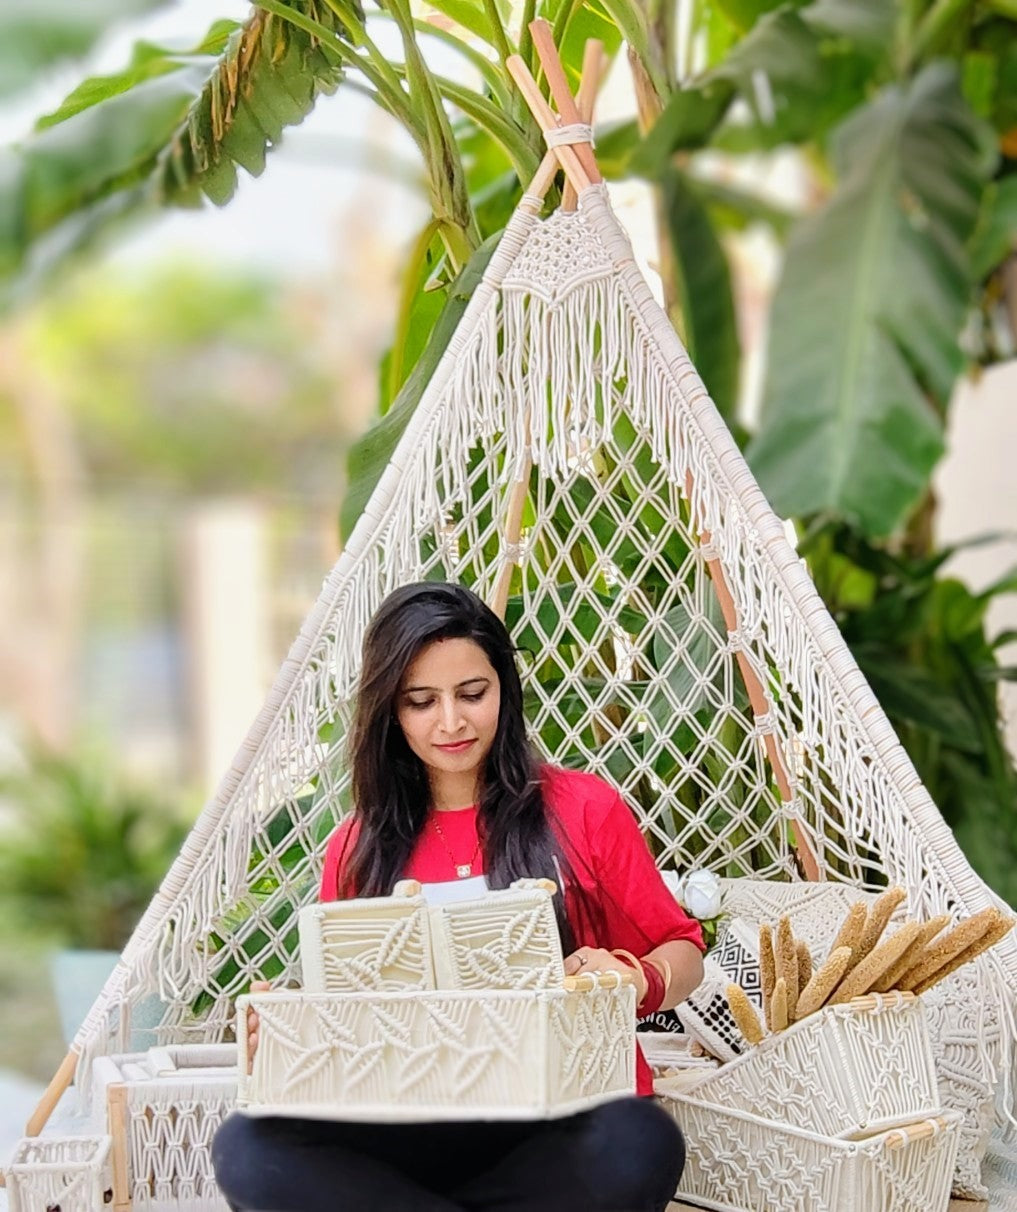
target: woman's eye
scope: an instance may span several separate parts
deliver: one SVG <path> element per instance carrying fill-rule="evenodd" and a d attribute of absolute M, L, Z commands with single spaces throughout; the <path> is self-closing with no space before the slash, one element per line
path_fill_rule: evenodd
<path fill-rule="evenodd" d="M 461 696 L 465 701 L 472 702 L 479 702 L 484 696 L 487 690 L 483 690 L 475 693 L 465 694 Z"/>
<path fill-rule="evenodd" d="M 412 709 L 421 710 L 428 708 L 431 704 L 432 700 L 421 701 L 407 700 L 407 706 Z"/>

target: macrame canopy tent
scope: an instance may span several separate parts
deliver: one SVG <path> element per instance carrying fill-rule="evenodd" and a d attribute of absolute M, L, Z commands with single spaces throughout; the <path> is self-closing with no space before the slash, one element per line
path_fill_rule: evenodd
<path fill-rule="evenodd" d="M 517 57 L 507 64 L 545 134 L 549 150 L 509 224 L 381 480 L 276 679 L 266 705 L 138 927 L 28 1127 L 37 1134 L 74 1073 L 86 1096 L 92 1060 L 140 1044 L 217 1043 L 231 1038 L 234 999 L 255 979 L 297 976 L 295 910 L 314 899 L 325 839 L 351 807 L 344 752 L 366 623 L 389 591 L 410 580 L 433 579 L 467 583 L 502 614 L 523 654 L 528 713 L 535 742 L 547 760 L 584 767 L 613 783 L 632 805 L 660 867 L 708 867 L 727 877 L 838 883 L 870 891 L 901 883 L 912 916 L 967 915 L 997 901 L 969 866 L 921 783 L 643 276 L 613 212 L 592 152 L 590 123 L 601 62 L 599 47 L 588 44 L 579 94 L 573 99 L 545 23 L 530 27 L 557 113 Z M 987 1100 L 1008 1082 L 1013 1051 L 1017 948 L 1012 936 L 974 964 L 934 1012 L 959 1025 L 948 1041 L 950 1091 L 965 1114 L 973 1168 L 961 1183 L 978 1192 Z M 998 1154 L 996 1186 L 1017 1192 L 1017 1167 Z M 559 172 L 564 174 L 563 205 L 543 218 L 544 199 Z"/>

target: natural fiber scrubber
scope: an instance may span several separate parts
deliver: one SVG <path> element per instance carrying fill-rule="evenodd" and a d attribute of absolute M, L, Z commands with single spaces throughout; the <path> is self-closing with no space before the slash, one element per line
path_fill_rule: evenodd
<path fill-rule="evenodd" d="M 884 935 L 895 911 L 906 900 L 905 890 L 896 886 L 883 893 L 868 907 L 860 901 L 849 907 L 828 956 L 803 987 L 799 982 L 799 951 L 788 914 L 781 917 L 775 931 L 767 924 L 759 926 L 760 964 L 768 1030 L 777 1032 L 826 1006 L 841 1005 L 870 993 L 925 992 L 1001 940 L 1014 926 L 1014 918 L 990 907 L 942 932 L 948 919 L 942 914 L 930 923 L 905 922 L 898 930 Z M 729 1004 L 747 1042 L 753 1045 L 761 1028 L 756 1017 L 749 1018 L 743 990 L 732 984 L 727 991 Z"/>

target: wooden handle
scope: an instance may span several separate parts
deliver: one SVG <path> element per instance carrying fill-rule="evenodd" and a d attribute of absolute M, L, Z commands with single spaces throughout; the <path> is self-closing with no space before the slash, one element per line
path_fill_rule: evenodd
<path fill-rule="evenodd" d="M 111 1166 L 113 1195 L 112 1212 L 130 1212 L 132 1202 L 131 1197 L 128 1162 L 129 1158 L 128 1119 L 126 1087 L 121 1083 L 109 1085 L 107 1092 L 108 1129 L 111 1137 Z"/>
<path fill-rule="evenodd" d="M 58 1102 L 72 1082 L 79 1058 L 79 1052 L 72 1047 L 67 1054 L 43 1094 L 25 1129 L 25 1135 L 29 1137 L 39 1136 L 45 1126 Z"/>
<path fill-rule="evenodd" d="M 891 1131 L 885 1139 L 885 1148 L 890 1149 L 898 1149 L 911 1142 L 933 1136 L 948 1126 L 948 1121 L 942 1117 L 935 1117 L 930 1119 L 906 1125 Z"/>
<path fill-rule="evenodd" d="M 585 973 L 564 977 L 563 986 L 568 992 L 588 992 L 598 988 L 615 988 L 621 986 L 635 986 L 635 974 L 612 971 L 604 972 Z"/>
<path fill-rule="evenodd" d="M 850 999 L 846 1004 L 853 1010 L 860 1011 L 868 1011 L 885 1007 L 888 1004 L 906 1006 L 915 1000 L 915 994 L 905 991 L 893 991 L 885 994 L 867 994 Z"/>

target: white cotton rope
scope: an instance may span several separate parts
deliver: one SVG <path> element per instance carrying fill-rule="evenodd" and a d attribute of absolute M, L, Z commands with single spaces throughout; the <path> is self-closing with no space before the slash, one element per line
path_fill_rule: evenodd
<path fill-rule="evenodd" d="M 574 123 L 550 128 L 543 133 L 548 148 L 553 148 L 564 145 L 587 144 L 594 145 L 593 127 L 589 124 Z"/>

